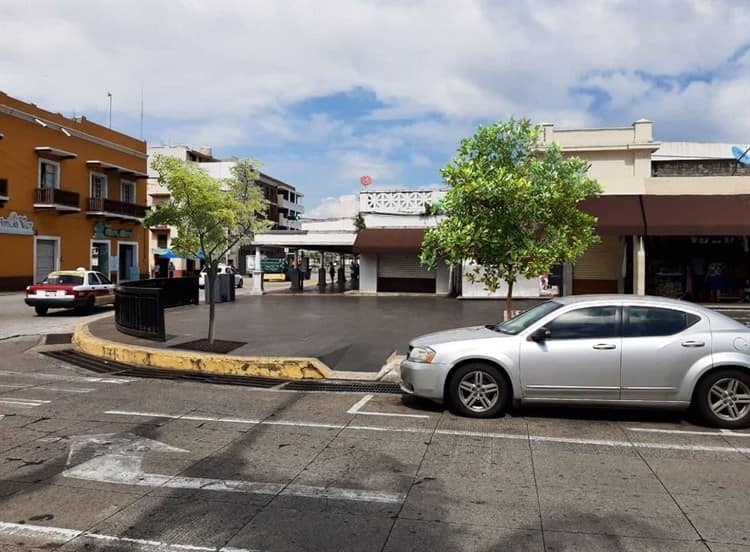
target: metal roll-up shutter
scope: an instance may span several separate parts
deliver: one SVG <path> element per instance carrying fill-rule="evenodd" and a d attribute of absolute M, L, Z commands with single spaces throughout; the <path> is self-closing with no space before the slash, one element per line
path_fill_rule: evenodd
<path fill-rule="evenodd" d="M 390 254 L 378 256 L 378 291 L 397 292 L 408 292 L 435 293 L 436 287 L 436 275 L 434 270 L 429 270 L 420 264 L 417 253 L 409 253 L 407 254 Z"/>
<path fill-rule="evenodd" d="M 573 293 L 577 294 L 596 293 L 616 293 L 618 289 L 618 283 L 623 264 L 624 244 L 620 238 L 608 236 L 604 236 L 599 243 L 592 245 L 575 264 L 573 270 Z"/>
<path fill-rule="evenodd" d="M 55 240 L 38 239 L 36 243 L 36 263 L 35 282 L 40 282 L 51 272 L 55 270 L 56 244 Z"/>

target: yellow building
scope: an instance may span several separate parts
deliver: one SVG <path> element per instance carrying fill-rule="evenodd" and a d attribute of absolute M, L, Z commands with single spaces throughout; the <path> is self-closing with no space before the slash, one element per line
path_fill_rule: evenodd
<path fill-rule="evenodd" d="M 115 281 L 145 277 L 148 272 L 147 236 L 140 222 L 146 212 L 147 151 L 145 142 L 94 123 L 82 117 L 71 119 L 18 100 L 0 92 L 0 253 L 0 290 L 20 290 L 32 282 L 41 280 L 52 270 L 90 267 L 99 270 Z"/>

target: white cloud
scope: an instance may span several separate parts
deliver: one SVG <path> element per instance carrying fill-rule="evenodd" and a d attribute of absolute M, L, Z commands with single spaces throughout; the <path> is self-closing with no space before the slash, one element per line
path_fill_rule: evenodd
<path fill-rule="evenodd" d="M 357 195 L 352 194 L 338 197 L 326 197 L 314 208 L 309 211 L 305 216 L 307 218 L 336 218 L 353 217 L 359 210 L 359 199 Z"/>
<path fill-rule="evenodd" d="M 429 157 L 423 154 L 413 153 L 410 157 L 411 164 L 416 167 L 427 167 L 431 166 L 432 162 Z"/>
<path fill-rule="evenodd" d="M 750 12 L 741 2 L 659 0 L 645 4 L 577 0 L 519 3 L 437 0 L 340 2 L 336 0 L 284 2 L 227 0 L 209 3 L 135 0 L 130 2 L 71 0 L 64 2 L 3 0 L 3 31 L 0 35 L 0 71 L 6 91 L 59 110 L 104 110 L 107 90 L 113 92 L 116 110 L 137 116 L 141 82 L 145 83 L 147 111 L 172 120 L 246 118 L 265 113 L 281 113 L 282 120 L 261 119 L 256 126 L 284 136 L 306 134 L 284 126 L 284 108 L 300 100 L 360 88 L 372 91 L 385 106 L 372 115 L 381 118 L 407 118 L 427 114 L 439 114 L 449 119 L 504 118 L 509 114 L 528 115 L 542 108 L 551 114 L 587 108 L 573 105 L 568 91 L 583 76 L 611 70 L 625 76 L 638 69 L 656 74 L 674 74 L 714 69 L 747 42 Z M 609 87 L 625 98 L 642 97 L 642 82 L 627 77 Z M 312 127 L 327 137 L 332 120 L 311 120 Z"/>

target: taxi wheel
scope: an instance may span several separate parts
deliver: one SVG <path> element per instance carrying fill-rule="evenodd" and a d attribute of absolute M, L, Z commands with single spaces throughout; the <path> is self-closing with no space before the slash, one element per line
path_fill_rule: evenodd
<path fill-rule="evenodd" d="M 46 315 L 48 311 L 48 307 L 40 306 L 35 306 L 35 311 L 38 316 L 44 316 Z"/>
<path fill-rule="evenodd" d="M 86 314 L 93 314 L 95 310 L 96 303 L 95 302 L 95 298 L 93 297 L 89 297 L 85 305 L 82 309 L 82 311 Z"/>

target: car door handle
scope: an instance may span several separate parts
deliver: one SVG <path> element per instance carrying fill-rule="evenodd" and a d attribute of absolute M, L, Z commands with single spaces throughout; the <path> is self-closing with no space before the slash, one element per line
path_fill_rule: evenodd
<path fill-rule="evenodd" d="M 617 345 L 611 344 L 597 344 L 593 346 L 593 349 L 600 350 L 608 350 L 615 349 Z"/>
<path fill-rule="evenodd" d="M 701 341 L 685 341 L 681 343 L 682 348 L 683 347 L 694 347 L 692 348 L 699 347 L 704 347 L 705 343 Z"/>

